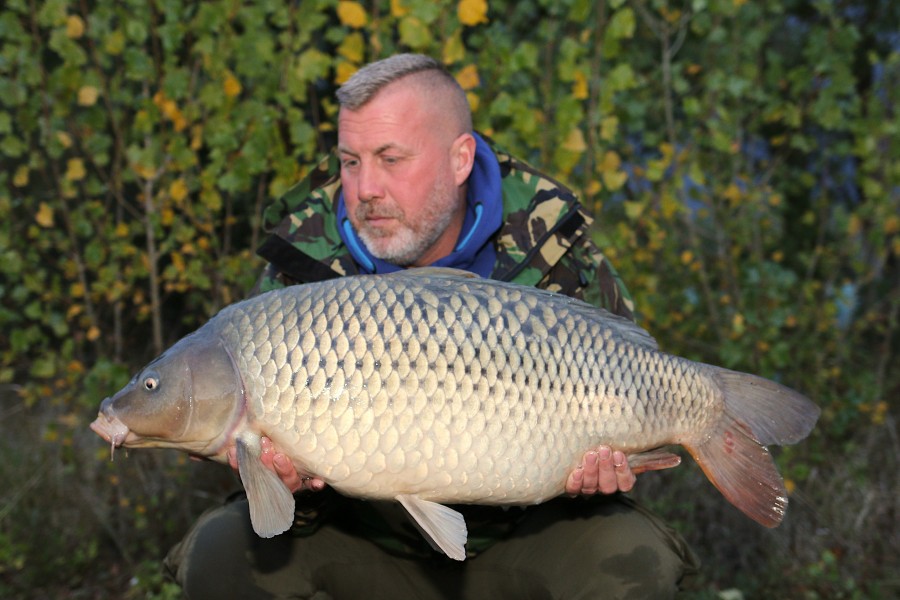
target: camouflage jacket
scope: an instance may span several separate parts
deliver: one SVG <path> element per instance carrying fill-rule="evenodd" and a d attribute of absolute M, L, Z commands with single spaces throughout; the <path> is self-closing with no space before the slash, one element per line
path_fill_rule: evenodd
<path fill-rule="evenodd" d="M 632 319 L 633 303 L 616 272 L 589 237 L 592 220 L 569 189 L 491 144 L 499 162 L 502 180 L 503 224 L 495 239 L 496 260 L 492 278 L 557 291 L 581 299 Z M 335 206 L 340 184 L 338 159 L 333 153 L 266 211 L 264 226 L 270 235 L 257 252 L 269 262 L 256 286 L 256 292 L 359 273 L 358 267 L 338 234 Z M 299 495 L 293 535 L 309 535 L 327 520 L 367 538 L 392 553 L 423 558 L 433 553 L 396 503 L 352 502 L 328 488 L 323 492 Z M 482 506 L 453 506 L 465 515 L 469 530 L 467 552 L 473 556 L 514 531 L 525 511 Z"/>
<path fill-rule="evenodd" d="M 592 303 L 631 319 L 633 310 L 632 301 L 614 269 L 590 238 L 592 220 L 569 189 L 491 144 L 500 164 L 503 199 L 503 224 L 495 239 L 496 261 L 491 278 L 557 291 Z M 333 152 L 303 180 L 292 188 L 265 212 L 264 227 L 270 234 L 257 253 L 269 262 L 255 288 L 260 292 L 297 283 L 305 283 L 358 273 L 358 267 L 338 234 L 335 205 L 340 185 L 338 160 Z"/>

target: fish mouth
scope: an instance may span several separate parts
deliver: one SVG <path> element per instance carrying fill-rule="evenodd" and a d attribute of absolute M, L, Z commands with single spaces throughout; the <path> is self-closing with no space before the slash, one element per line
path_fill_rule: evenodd
<path fill-rule="evenodd" d="M 90 428 L 102 438 L 111 444 L 110 455 L 112 461 L 114 454 L 116 448 L 130 442 L 136 441 L 139 437 L 135 434 L 116 416 L 111 417 L 101 411 L 96 419 L 90 424 Z"/>

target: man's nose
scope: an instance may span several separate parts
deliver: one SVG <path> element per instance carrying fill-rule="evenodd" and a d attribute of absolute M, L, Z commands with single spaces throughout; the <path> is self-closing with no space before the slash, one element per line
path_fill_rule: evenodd
<path fill-rule="evenodd" d="M 371 165 L 365 164 L 361 164 L 358 172 L 357 191 L 360 202 L 368 202 L 383 197 L 383 187 L 376 169 Z"/>

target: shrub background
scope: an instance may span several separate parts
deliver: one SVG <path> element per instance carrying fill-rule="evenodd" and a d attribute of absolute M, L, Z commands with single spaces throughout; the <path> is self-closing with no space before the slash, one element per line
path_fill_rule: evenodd
<path fill-rule="evenodd" d="M 898 469 L 897 400 L 900 395 L 900 147 L 900 5 L 889 0 L 847 1 L 645 0 L 393 1 L 177 0 L 6 0 L 0 11 L 0 591 L 2 597 L 177 597 L 159 571 L 159 559 L 193 519 L 238 485 L 226 468 L 189 462 L 174 453 L 143 451 L 109 462 L 109 451 L 87 428 L 101 399 L 125 383 L 135 369 L 249 289 L 262 263 L 252 253 L 261 240 L 262 210 L 313 166 L 335 140 L 335 88 L 362 64 L 401 50 L 440 56 L 468 92 L 479 130 L 574 187 L 597 217 L 596 236 L 636 297 L 641 323 L 671 352 L 773 378 L 806 392 L 824 411 L 809 441 L 776 453 L 792 497 L 783 527 L 764 531 L 731 509 L 693 465 L 641 477 L 635 493 L 684 533 L 705 563 L 695 598 L 714 598 L 723 589 L 749 597 L 832 598 L 894 597 L 898 589 Z"/>

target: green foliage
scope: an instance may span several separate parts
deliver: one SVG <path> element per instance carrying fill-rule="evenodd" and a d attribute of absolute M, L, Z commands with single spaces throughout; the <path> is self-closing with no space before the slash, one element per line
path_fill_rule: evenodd
<path fill-rule="evenodd" d="M 135 456 L 115 464 L 86 427 L 101 399 L 124 383 L 135 368 L 249 289 L 261 265 L 255 257 L 263 208 L 306 173 L 334 142 L 335 88 L 362 64 L 398 51 L 418 51 L 440 57 L 468 92 L 479 130 L 573 186 L 597 216 L 596 238 L 634 293 L 642 323 L 672 352 L 781 380 L 811 395 L 825 411 L 811 440 L 778 456 L 795 499 L 784 527 L 768 538 L 721 512 L 721 499 L 697 500 L 695 471 L 641 478 L 657 509 L 680 526 L 707 564 L 707 588 L 738 587 L 763 596 L 826 597 L 890 596 L 886 557 L 895 556 L 900 542 L 888 536 L 897 507 L 896 399 L 900 390 L 898 319 L 900 315 L 900 53 L 896 44 L 898 8 L 891 2 L 748 2 L 744 0 L 379 1 L 174 0 L 76 3 L 64 0 L 8 0 L 0 11 L 0 421 L 9 432 L 0 448 L 0 596 L 27 596 L 29 588 L 68 589 L 98 563 L 122 565 L 119 584 L 139 573 L 131 597 L 170 597 L 173 591 L 150 568 L 209 499 L 183 492 L 198 487 L 184 459 Z M 27 541 L 50 522 L 52 535 Z M 746 541 L 737 557 L 731 549 L 737 536 Z M 767 572 L 749 581 L 734 572 Z M 866 520 L 843 518 L 849 506 Z"/>

